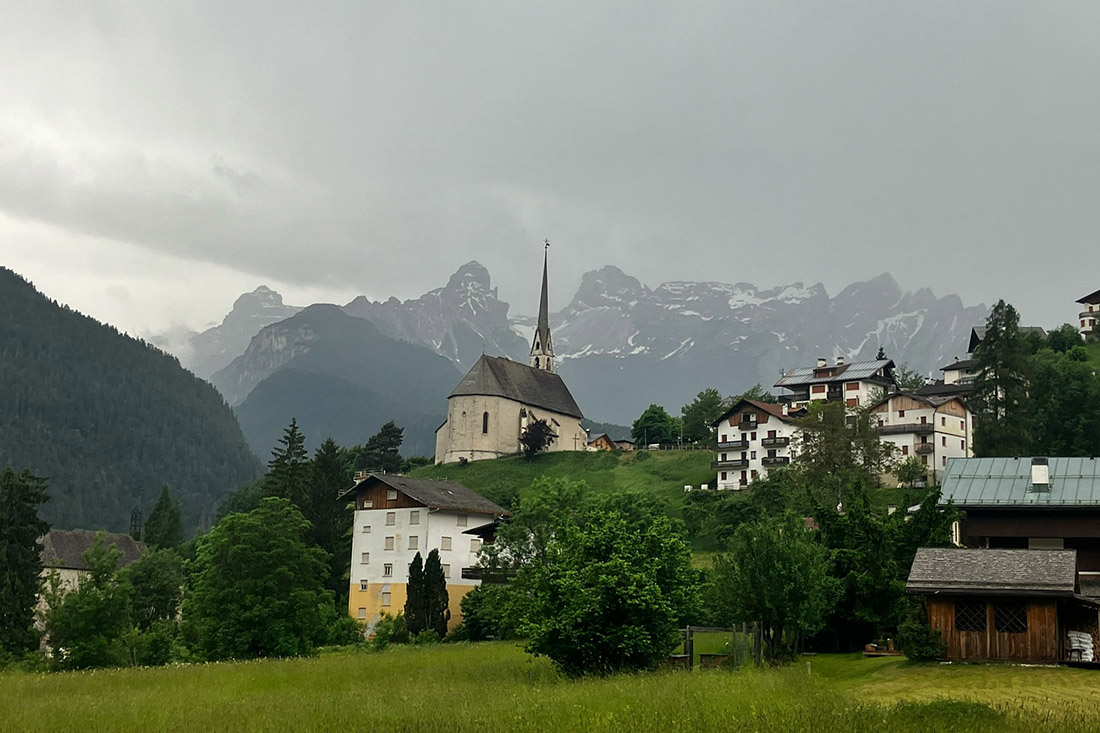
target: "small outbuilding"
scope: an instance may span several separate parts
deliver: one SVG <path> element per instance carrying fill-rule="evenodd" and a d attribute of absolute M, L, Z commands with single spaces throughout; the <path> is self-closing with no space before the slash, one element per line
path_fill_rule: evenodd
<path fill-rule="evenodd" d="M 586 445 L 587 451 L 613 451 L 617 447 L 614 441 L 605 433 L 600 434 L 589 438 Z"/>
<path fill-rule="evenodd" d="M 941 632 L 946 647 L 945 658 L 952 661 L 1005 661 L 1027 663 L 1091 662 L 1097 641 L 1099 600 L 1079 594 L 1076 551 L 1068 550 L 922 548 L 918 550 L 907 581 L 907 592 L 925 597 L 929 626 Z"/>

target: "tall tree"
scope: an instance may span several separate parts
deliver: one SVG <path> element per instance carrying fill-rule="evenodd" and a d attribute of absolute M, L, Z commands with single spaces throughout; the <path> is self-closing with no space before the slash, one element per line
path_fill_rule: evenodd
<path fill-rule="evenodd" d="M 925 384 L 925 377 L 917 371 L 909 369 L 907 364 L 903 364 L 895 370 L 894 375 L 899 389 L 904 392 L 914 392 L 922 388 Z"/>
<path fill-rule="evenodd" d="M 680 436 L 678 419 L 671 417 L 661 405 L 651 404 L 633 424 L 631 431 L 633 441 L 639 445 L 644 445 L 675 442 Z"/>
<path fill-rule="evenodd" d="M 435 630 L 441 640 L 446 636 L 448 623 L 451 617 L 446 581 L 439 555 L 438 550 L 432 548 L 424 564 L 424 578 L 423 576 L 425 624 L 426 629 Z"/>
<path fill-rule="evenodd" d="M 345 502 L 337 501 L 337 497 L 351 485 L 352 473 L 349 455 L 329 437 L 319 446 L 313 458 L 311 486 L 301 510 L 311 524 L 308 541 L 324 550 L 332 558 L 325 586 L 339 597 L 345 596 L 348 588 L 348 577 L 353 514 Z"/>
<path fill-rule="evenodd" d="M 18 654 L 33 647 L 37 638 L 33 625 L 42 569 L 38 539 L 48 531 L 49 525 L 39 517 L 39 509 L 48 499 L 45 480 L 33 476 L 28 472 L 16 473 L 9 465 L 0 474 L 0 652 Z"/>
<path fill-rule="evenodd" d="M 183 618 L 198 632 L 200 652 L 209 660 L 306 655 L 327 638 L 333 606 L 332 594 L 323 589 L 328 560 L 323 550 L 306 545 L 309 522 L 287 498 L 265 497 L 258 508 L 246 514 L 229 514 L 198 541 L 191 592 L 185 600 Z"/>
<path fill-rule="evenodd" d="M 378 470 L 389 473 L 397 472 L 401 469 L 402 459 L 399 451 L 403 441 L 404 430 L 391 421 L 383 425 L 378 432 L 368 440 L 366 444 L 357 450 L 356 468 L 360 470 Z"/>
<path fill-rule="evenodd" d="M 863 486 L 877 486 L 880 476 L 889 465 L 892 452 L 891 445 L 882 443 L 873 425 L 871 414 L 863 407 L 850 408 L 838 401 L 811 403 L 806 417 L 799 419 L 800 432 L 794 465 L 804 476 L 804 481 L 821 504 L 830 506 L 843 498 L 844 487 L 853 483 Z"/>
<path fill-rule="evenodd" d="M 122 637 L 130 625 L 131 587 L 119 577 L 118 566 L 122 552 L 106 543 L 103 533 L 98 533 L 91 547 L 83 555 L 89 573 L 72 591 L 64 589 L 56 572 L 52 573 L 46 597 L 45 629 L 54 650 L 65 649 L 66 654 L 55 654 L 54 659 L 58 667 L 80 669 L 124 664 L 127 660 Z"/>
<path fill-rule="evenodd" d="M 166 548 L 176 548 L 181 544 L 184 538 L 184 532 L 181 503 L 171 495 L 168 485 L 165 484 L 143 528 L 142 539 L 148 546 Z"/>
<path fill-rule="evenodd" d="M 415 636 L 427 628 L 427 624 L 425 604 L 426 590 L 423 558 L 418 551 L 408 567 L 408 579 L 406 589 L 406 601 L 404 609 L 405 620 L 409 633 Z"/>
<path fill-rule="evenodd" d="M 725 402 L 717 389 L 707 388 L 697 394 L 695 400 L 682 407 L 683 433 L 684 440 L 692 443 L 711 442 L 714 437 L 713 423 L 720 417 L 725 407 Z"/>
<path fill-rule="evenodd" d="M 765 644 L 764 653 L 771 662 L 789 661 L 797 652 L 796 643 L 801 634 L 812 635 L 822 628 L 836 601 L 839 583 L 827 573 L 827 552 L 792 514 L 782 518 L 766 518 L 743 524 L 734 532 L 729 553 L 716 557 L 710 590 L 713 606 L 721 623 L 754 622 L 759 623 Z"/>
<path fill-rule="evenodd" d="M 1031 446 L 1028 407 L 1028 368 L 1029 344 L 1019 331 L 1019 318 L 1016 309 L 1000 299 L 992 310 L 987 322 L 985 335 L 975 350 L 977 376 L 970 401 L 975 416 L 974 449 L 977 456 L 1014 456 L 1029 455 Z"/>
<path fill-rule="evenodd" d="M 120 574 L 123 582 L 128 583 L 132 590 L 131 617 L 138 629 L 147 630 L 159 621 L 175 621 L 179 611 L 184 581 L 183 561 L 174 549 L 155 549 L 145 553 L 140 559 L 123 569 Z"/>
<path fill-rule="evenodd" d="M 272 452 L 272 457 L 268 465 L 268 473 L 265 479 L 265 495 L 288 499 L 300 509 L 304 504 L 311 478 L 307 452 L 305 448 L 305 437 L 300 431 L 294 418 Z"/>
<path fill-rule="evenodd" d="M 1038 455 L 1075 456 L 1087 457 L 1100 454 L 1100 379 L 1088 360 L 1088 354 L 1082 345 L 1074 345 L 1064 352 L 1044 348 L 1029 359 L 1030 382 L 1028 398 L 1033 452 Z"/>

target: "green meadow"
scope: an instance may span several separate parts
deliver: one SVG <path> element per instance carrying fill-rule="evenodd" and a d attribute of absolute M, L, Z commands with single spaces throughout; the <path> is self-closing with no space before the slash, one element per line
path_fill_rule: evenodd
<path fill-rule="evenodd" d="M 529 658 L 516 643 L 500 643 L 395 647 L 382 652 L 340 651 L 307 659 L 49 674 L 0 672 L 0 730 L 61 731 L 258 731 L 262 730 L 511 731 L 725 731 L 729 730 L 928 731 L 1100 730 L 1100 679 L 1095 672 L 1060 668 L 913 664 L 899 658 L 865 659 L 857 655 L 816 656 L 777 670 L 670 671 L 575 681 L 560 677 L 546 660 Z"/>

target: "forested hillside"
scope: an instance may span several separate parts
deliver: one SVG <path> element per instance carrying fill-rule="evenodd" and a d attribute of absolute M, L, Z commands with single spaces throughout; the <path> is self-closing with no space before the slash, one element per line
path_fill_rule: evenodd
<path fill-rule="evenodd" d="M 189 530 L 211 521 L 216 503 L 230 491 L 258 476 L 261 464 L 248 448 L 231 410 L 214 388 L 183 369 L 175 358 L 46 298 L 16 273 L 0 267 L 0 466 L 7 464 L 48 477 L 50 498 L 44 514 L 53 527 L 128 530 L 131 508 L 140 507 L 148 514 L 164 483 L 182 503 L 185 523 Z"/>

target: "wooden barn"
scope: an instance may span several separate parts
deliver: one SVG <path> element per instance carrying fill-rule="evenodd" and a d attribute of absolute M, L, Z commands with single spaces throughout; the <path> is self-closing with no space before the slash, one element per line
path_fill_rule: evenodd
<path fill-rule="evenodd" d="M 907 592 L 925 597 L 930 627 L 940 631 L 946 646 L 946 659 L 953 661 L 1003 661 L 1023 663 L 1093 662 L 1093 651 L 1096 647 L 1100 600 L 1079 594 L 1075 550 L 920 548 L 917 553 L 907 583 Z"/>

